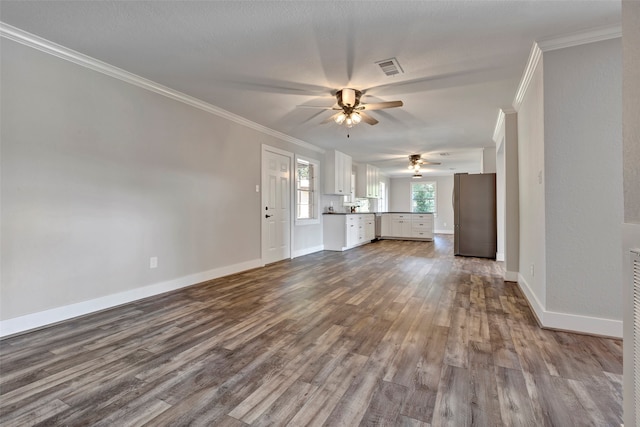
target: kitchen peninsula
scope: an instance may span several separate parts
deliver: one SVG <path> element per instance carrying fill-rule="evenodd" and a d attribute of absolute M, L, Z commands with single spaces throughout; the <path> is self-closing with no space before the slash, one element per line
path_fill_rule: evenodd
<path fill-rule="evenodd" d="M 381 234 L 380 238 L 385 239 L 414 240 L 425 240 L 429 241 L 433 240 L 433 232 L 434 222 L 432 213 L 389 212 L 382 214 L 381 225 Z"/>
<path fill-rule="evenodd" d="M 370 242 L 375 239 L 375 213 L 325 213 L 323 216 L 323 230 L 324 250 L 342 251 L 356 247 Z"/>
<path fill-rule="evenodd" d="M 324 250 L 344 251 L 370 242 L 376 238 L 375 227 L 375 213 L 324 213 L 323 218 Z M 433 213 L 386 212 L 377 214 L 381 216 L 381 232 L 379 238 L 386 239 L 427 241 L 433 241 Z"/>

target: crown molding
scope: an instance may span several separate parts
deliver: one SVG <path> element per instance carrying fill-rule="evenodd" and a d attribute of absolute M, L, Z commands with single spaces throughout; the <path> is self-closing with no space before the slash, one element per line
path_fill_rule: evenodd
<path fill-rule="evenodd" d="M 542 56 L 542 51 L 537 43 L 534 42 L 530 53 L 528 61 L 516 93 L 513 103 L 513 107 L 515 111 L 518 111 L 522 103 L 534 73 Z"/>
<path fill-rule="evenodd" d="M 620 25 L 614 25 L 612 26 L 600 27 L 584 31 L 568 34 L 562 36 L 540 40 L 537 43 L 541 50 L 545 52 L 570 47 L 622 37 L 622 30 Z"/>
<path fill-rule="evenodd" d="M 493 140 L 496 144 L 497 145 L 499 143 L 501 134 L 502 134 L 502 128 L 504 124 L 505 118 L 505 113 L 503 109 L 498 110 L 498 114 L 493 134 Z"/>
<path fill-rule="evenodd" d="M 622 36 L 621 25 L 614 25 L 612 26 L 600 27 L 584 31 L 564 35 L 557 37 L 541 40 L 533 43 L 527 64 L 516 93 L 513 103 L 514 110 L 518 111 L 524 98 L 534 72 L 544 52 L 556 50 L 590 43 L 618 38 Z"/>
<path fill-rule="evenodd" d="M 96 59 L 60 45 L 0 21 L 0 37 L 5 38 L 92 70 L 175 100 L 231 121 L 241 125 L 290 143 L 321 153 L 326 151 L 311 144 L 254 122 L 223 109 L 191 96 Z"/>

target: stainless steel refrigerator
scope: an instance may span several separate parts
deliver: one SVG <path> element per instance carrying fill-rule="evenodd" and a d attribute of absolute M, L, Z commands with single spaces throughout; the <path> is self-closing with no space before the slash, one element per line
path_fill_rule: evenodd
<path fill-rule="evenodd" d="M 454 203 L 454 255 L 489 258 L 495 259 L 497 246 L 496 201 L 496 176 L 494 172 L 489 174 L 455 174 L 453 199 Z"/>

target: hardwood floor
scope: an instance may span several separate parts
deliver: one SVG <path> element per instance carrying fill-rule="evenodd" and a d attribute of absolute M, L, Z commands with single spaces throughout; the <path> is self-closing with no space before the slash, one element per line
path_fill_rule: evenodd
<path fill-rule="evenodd" d="M 500 263 L 478 259 L 453 257 L 451 236 L 437 236 L 434 242 L 381 241 L 342 253 L 322 252 L 219 279 L 1 341 L 0 426 L 50 425 L 218 425 L 222 426 L 311 425 L 350 426 L 570 426 L 575 425 L 620 426 L 622 411 L 622 341 L 540 329 L 516 284 L 503 282 Z"/>

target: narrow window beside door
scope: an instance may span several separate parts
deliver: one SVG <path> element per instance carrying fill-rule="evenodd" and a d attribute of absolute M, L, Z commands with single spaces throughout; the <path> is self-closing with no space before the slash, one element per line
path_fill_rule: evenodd
<path fill-rule="evenodd" d="M 312 160 L 297 158 L 296 161 L 296 221 L 298 224 L 307 223 L 316 223 L 318 220 L 317 205 L 317 178 L 318 164 Z"/>

